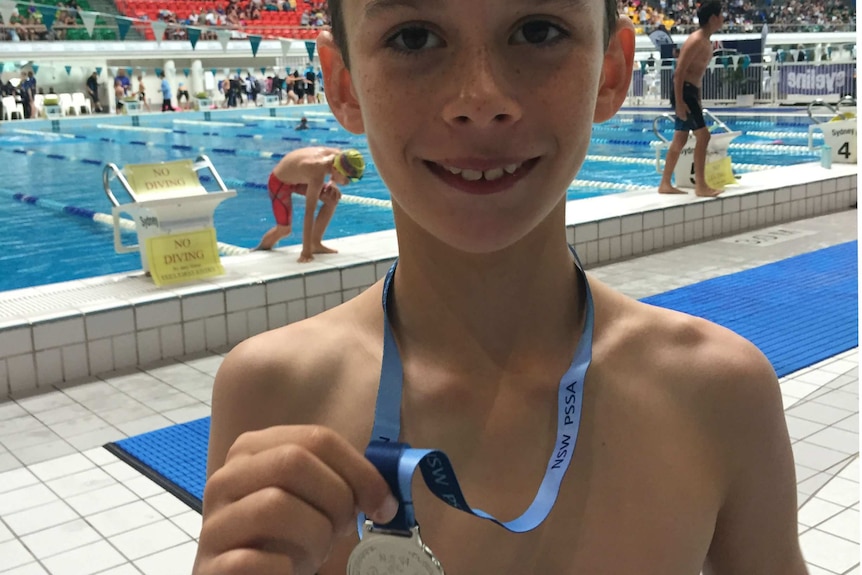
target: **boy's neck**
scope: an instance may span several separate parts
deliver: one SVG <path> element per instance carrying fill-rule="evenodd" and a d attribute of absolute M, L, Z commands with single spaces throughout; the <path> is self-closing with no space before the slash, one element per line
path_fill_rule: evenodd
<path fill-rule="evenodd" d="M 566 243 L 564 228 L 547 233 L 538 230 L 509 248 L 493 254 L 473 255 L 458 251 L 436 241 L 423 242 L 417 241 L 403 242 L 396 275 L 391 319 L 403 354 L 420 362 L 435 361 L 447 371 L 457 372 L 467 370 L 471 373 L 518 372 L 529 371 L 546 360 L 571 355 L 576 345 L 583 325 L 584 297 L 580 290 L 574 259 Z"/>

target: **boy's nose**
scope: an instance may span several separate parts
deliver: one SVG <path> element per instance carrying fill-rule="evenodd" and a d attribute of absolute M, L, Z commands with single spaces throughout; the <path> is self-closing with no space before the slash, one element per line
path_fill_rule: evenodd
<path fill-rule="evenodd" d="M 522 113 L 520 105 L 514 94 L 516 88 L 510 80 L 511 76 L 506 71 L 502 62 L 493 58 L 486 47 L 472 51 L 470 56 L 458 61 L 456 68 L 443 82 L 451 81 L 456 91 L 444 109 L 444 119 L 454 126 L 483 128 L 513 124 L 519 120 Z"/>

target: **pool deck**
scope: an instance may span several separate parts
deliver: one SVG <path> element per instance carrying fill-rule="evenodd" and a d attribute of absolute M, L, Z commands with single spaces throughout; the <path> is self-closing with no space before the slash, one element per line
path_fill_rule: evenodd
<path fill-rule="evenodd" d="M 165 288 L 156 287 L 142 272 L 117 274 L 0 293 L 0 399 L 32 394 L 62 384 L 121 369 L 146 366 L 159 361 L 203 352 L 224 350 L 258 333 L 309 317 L 352 298 L 382 277 L 397 255 L 395 232 L 391 230 L 330 241 L 341 253 L 322 256 L 310 264 L 297 264 L 297 246 L 222 259 L 226 273 L 214 279 Z M 835 164 L 830 170 L 813 163 L 743 174 L 739 182 L 714 199 L 659 194 L 649 191 L 628 192 L 567 203 L 567 234 L 587 267 L 603 264 L 851 208 L 857 201 L 857 166 Z"/>

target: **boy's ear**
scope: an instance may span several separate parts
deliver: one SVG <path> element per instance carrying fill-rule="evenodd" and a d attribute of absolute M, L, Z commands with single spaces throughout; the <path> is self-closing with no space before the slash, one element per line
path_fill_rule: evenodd
<path fill-rule="evenodd" d="M 626 97 L 632 76 L 635 47 L 635 32 L 633 24 L 626 16 L 618 18 L 615 31 L 611 38 L 604 56 L 602 72 L 594 116 L 594 122 L 599 123 L 610 119 L 619 109 Z"/>
<path fill-rule="evenodd" d="M 341 125 L 351 133 L 360 134 L 364 132 L 364 127 L 359 104 L 353 85 L 350 73 L 346 65 L 342 54 L 329 31 L 322 31 L 317 38 L 317 45 L 325 86 L 326 99 L 332 112 Z"/>

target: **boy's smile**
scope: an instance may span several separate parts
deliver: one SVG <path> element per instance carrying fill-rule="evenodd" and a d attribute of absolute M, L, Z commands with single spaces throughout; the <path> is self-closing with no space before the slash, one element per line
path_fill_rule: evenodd
<path fill-rule="evenodd" d="M 468 159 L 449 159 L 438 162 L 424 161 L 430 171 L 446 184 L 458 190 L 469 194 L 484 195 L 499 193 L 507 190 L 530 173 L 541 158 L 536 158 L 521 160 L 509 158 L 494 160 Z"/>

